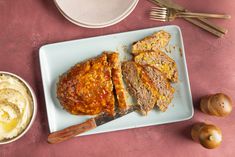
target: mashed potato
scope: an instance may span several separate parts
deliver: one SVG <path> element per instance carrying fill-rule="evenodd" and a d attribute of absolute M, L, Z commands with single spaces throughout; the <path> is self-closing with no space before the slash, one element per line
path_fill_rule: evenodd
<path fill-rule="evenodd" d="M 29 92 L 28 88 L 18 79 L 12 76 L 5 74 L 0 74 L 0 141 L 6 139 L 10 139 L 15 137 L 21 133 L 27 126 L 29 123 L 32 116 L 33 108 L 33 102 L 31 94 Z"/>

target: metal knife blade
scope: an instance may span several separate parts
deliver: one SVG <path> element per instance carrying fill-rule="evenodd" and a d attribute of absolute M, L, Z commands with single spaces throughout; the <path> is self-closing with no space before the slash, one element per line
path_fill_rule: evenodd
<path fill-rule="evenodd" d="M 128 114 L 133 112 L 134 111 L 138 110 L 138 107 L 135 105 L 133 105 L 128 108 L 130 109 L 128 109 L 124 112 L 116 112 L 116 114 L 114 116 L 106 114 L 107 113 L 103 113 L 99 115 L 94 118 L 95 120 L 96 126 L 99 126 L 114 120 L 124 116 Z"/>

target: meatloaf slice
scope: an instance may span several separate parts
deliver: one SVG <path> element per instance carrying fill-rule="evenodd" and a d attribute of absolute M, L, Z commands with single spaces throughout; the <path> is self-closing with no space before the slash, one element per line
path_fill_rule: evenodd
<path fill-rule="evenodd" d="M 141 66 L 140 66 L 134 62 L 130 61 L 126 62 L 125 61 L 122 65 L 122 72 L 125 83 L 126 82 L 129 93 L 136 99 L 137 103 L 137 104 L 140 108 L 140 111 L 145 115 L 153 108 L 158 98 L 158 92 L 152 84 L 152 82 Z"/>
<path fill-rule="evenodd" d="M 117 98 L 118 103 L 118 107 L 120 111 L 125 112 L 128 108 L 128 106 L 126 102 L 126 98 L 125 94 L 123 81 L 122 78 L 121 65 L 119 61 L 119 54 L 115 52 L 106 52 L 108 55 L 108 61 L 110 65 L 112 68 L 111 75 L 112 73 L 112 80 L 114 87 Z"/>
<path fill-rule="evenodd" d="M 155 33 L 149 36 L 148 36 L 141 40 L 136 42 L 132 45 L 132 53 L 135 55 L 141 52 L 150 51 L 155 51 L 159 49 L 165 48 L 168 44 L 171 38 L 171 35 L 167 32 L 162 30 L 160 31 Z"/>
<path fill-rule="evenodd" d="M 156 106 L 163 112 L 167 110 L 168 106 L 171 102 L 173 98 L 174 94 L 174 89 L 169 82 L 165 76 L 157 69 L 151 66 L 144 66 L 144 70 L 147 74 L 151 80 L 158 91 L 159 95 L 158 100 L 157 98 Z"/>
<path fill-rule="evenodd" d="M 133 97 L 137 100 L 137 104 L 140 108 L 140 111 L 145 115 L 156 105 L 160 110 L 164 112 L 168 107 L 172 100 L 173 99 L 174 89 L 169 82 L 165 76 L 157 69 L 151 66 L 143 66 L 139 65 L 134 62 L 128 61 L 129 62 L 124 62 L 122 65 L 122 70 L 124 79 L 127 84 L 128 90 Z"/>
<path fill-rule="evenodd" d="M 159 50 L 155 51 L 147 52 L 142 52 L 135 56 L 134 59 L 135 62 L 141 65 L 148 65 L 152 66 L 156 68 L 160 71 L 172 82 L 177 82 L 178 80 L 178 74 L 176 62 L 163 52 Z"/>

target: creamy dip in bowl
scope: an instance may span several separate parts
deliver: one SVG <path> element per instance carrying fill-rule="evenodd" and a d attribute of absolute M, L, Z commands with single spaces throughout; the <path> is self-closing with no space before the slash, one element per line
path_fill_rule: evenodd
<path fill-rule="evenodd" d="M 0 144 L 4 144 L 12 142 L 18 139 L 24 135 L 28 130 L 32 124 L 36 116 L 37 104 L 35 95 L 31 87 L 23 79 L 16 75 L 11 73 L 5 72 L 0 71 Z"/>

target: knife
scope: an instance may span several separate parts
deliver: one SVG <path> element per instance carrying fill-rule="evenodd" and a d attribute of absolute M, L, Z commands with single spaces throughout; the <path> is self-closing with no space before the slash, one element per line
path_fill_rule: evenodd
<path fill-rule="evenodd" d="M 191 18 L 187 18 L 185 17 L 184 19 L 189 22 L 196 25 L 201 28 L 219 37 L 221 37 L 228 32 L 228 30 L 224 28 L 220 27 L 216 25 L 204 18 L 197 18 L 193 19 Z M 171 0 L 149 0 L 152 2 L 157 5 L 161 6 L 162 7 L 172 8 L 179 11 L 189 11 L 180 5 L 176 3 L 175 3 Z"/>
<path fill-rule="evenodd" d="M 87 131 L 94 129 L 99 126 L 107 123 L 111 121 L 115 120 L 128 114 L 133 112 L 134 111 L 138 110 L 138 106 L 134 105 L 132 105 L 124 112 L 115 112 L 117 113 L 113 116 L 106 113 L 103 113 L 93 118 L 91 118 L 86 121 L 82 123 L 71 126 L 59 131 L 54 132 L 48 135 L 48 141 L 50 144 L 54 144 L 59 143 L 72 138 Z"/>

